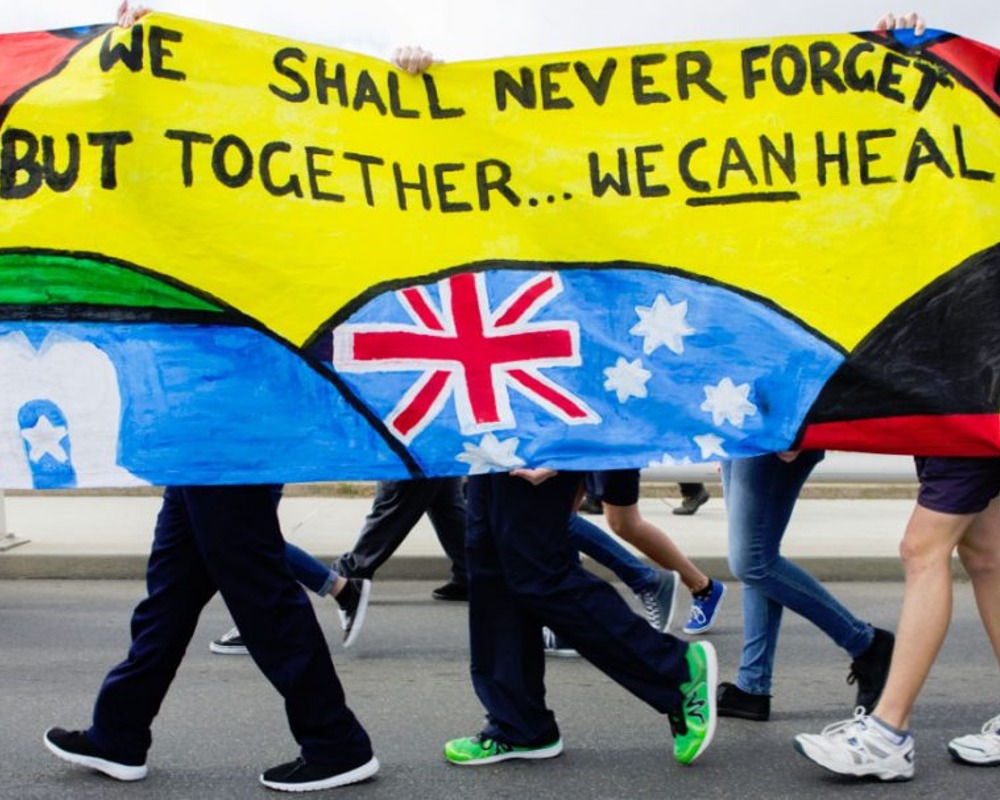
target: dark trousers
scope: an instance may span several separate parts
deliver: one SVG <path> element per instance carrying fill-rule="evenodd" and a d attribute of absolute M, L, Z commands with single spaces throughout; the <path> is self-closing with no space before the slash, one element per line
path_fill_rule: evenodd
<path fill-rule="evenodd" d="M 612 679 L 662 713 L 676 709 L 682 701 L 678 686 L 690 677 L 685 658 L 687 645 L 674 637 L 655 631 L 645 620 L 634 613 L 614 587 L 583 569 L 568 536 L 568 522 L 582 477 L 579 473 L 560 473 L 535 487 L 524 479 L 501 473 L 469 477 L 468 487 L 469 519 L 467 546 L 470 586 L 470 634 L 472 683 L 489 716 L 484 734 L 523 746 L 541 745 L 559 737 L 554 715 L 545 705 L 544 656 L 541 626 L 548 626 Z"/>
<path fill-rule="evenodd" d="M 397 549 L 425 512 L 428 515 L 443 549 L 451 561 L 451 581 L 462 586 L 466 585 L 465 546 L 466 511 L 461 478 L 422 478 L 397 481 L 381 481 L 377 484 L 375 498 L 359 538 L 350 552 L 341 556 L 334 565 L 335 572 L 348 577 L 372 578 L 375 572 Z"/>
<path fill-rule="evenodd" d="M 132 643 L 126 660 L 109 672 L 97 697 L 89 736 L 96 745 L 112 753 L 143 759 L 151 743 L 151 727 L 194 632 L 203 607 L 219 590 L 258 667 L 284 698 L 289 725 L 306 761 L 352 768 L 367 762 L 373 756 L 369 738 L 347 705 L 324 638 L 309 600 L 285 567 L 283 539 L 277 521 L 273 486 L 168 487 L 159 513 L 147 570 L 147 596 L 136 608 L 131 621 Z"/>

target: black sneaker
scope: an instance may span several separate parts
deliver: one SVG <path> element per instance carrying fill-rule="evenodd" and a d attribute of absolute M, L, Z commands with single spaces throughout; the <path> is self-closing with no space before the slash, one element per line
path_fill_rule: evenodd
<path fill-rule="evenodd" d="M 741 690 L 737 685 L 727 682 L 721 682 L 717 690 L 717 714 L 721 717 L 738 718 L 755 721 L 768 721 L 770 712 L 770 695 L 752 694 Z"/>
<path fill-rule="evenodd" d="M 702 505 L 703 505 L 711 498 L 709 493 L 703 485 L 697 494 L 683 497 L 680 505 L 674 508 L 672 512 L 675 515 L 694 515 Z"/>
<path fill-rule="evenodd" d="M 434 599 L 446 601 L 468 601 L 468 586 L 458 584 L 453 581 L 449 582 L 433 590 L 431 595 Z"/>
<path fill-rule="evenodd" d="M 343 645 L 346 650 L 354 644 L 360 633 L 363 626 L 370 595 L 371 583 L 370 579 L 348 578 L 345 586 L 335 598 L 340 608 L 339 613 L 344 634 Z"/>
<path fill-rule="evenodd" d="M 144 760 L 121 758 L 115 758 L 97 748 L 89 739 L 84 731 L 68 731 L 54 726 L 46 731 L 43 738 L 44 743 L 49 750 L 58 757 L 68 762 L 93 769 L 120 781 L 137 781 L 147 777 L 147 768 Z"/>
<path fill-rule="evenodd" d="M 259 776 L 259 780 L 265 787 L 279 791 L 296 792 L 303 792 L 327 789 L 357 783 L 368 779 L 376 775 L 380 766 L 378 760 L 373 756 L 369 761 L 359 767 L 344 771 L 339 767 L 309 764 L 302 758 L 269 769 Z"/>
<path fill-rule="evenodd" d="M 864 708 L 865 715 L 872 714 L 886 684 L 894 646 L 894 635 L 886 630 L 875 628 L 873 641 L 869 648 L 852 662 L 847 680 L 849 684 L 857 683 L 857 694 L 855 706 Z"/>
<path fill-rule="evenodd" d="M 209 647 L 210 651 L 217 654 L 230 655 L 248 655 L 249 652 L 237 627 L 233 627 L 224 634 L 210 643 Z"/>

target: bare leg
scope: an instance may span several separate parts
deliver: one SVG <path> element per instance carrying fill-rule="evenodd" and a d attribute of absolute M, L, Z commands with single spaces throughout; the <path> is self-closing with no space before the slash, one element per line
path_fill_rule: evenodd
<path fill-rule="evenodd" d="M 1000 661 L 1000 498 L 995 498 L 985 510 L 976 516 L 973 523 L 959 543 L 958 552 L 964 566 L 971 579 L 981 620 L 989 638 L 999 665 Z"/>
<path fill-rule="evenodd" d="M 618 506 L 605 502 L 603 506 L 606 519 L 612 531 L 637 549 L 663 568 L 676 571 L 687 588 L 693 593 L 703 590 L 709 585 L 710 579 L 694 565 L 664 532 L 641 516 L 638 505 Z"/>
<path fill-rule="evenodd" d="M 874 711 L 876 716 L 898 729 L 908 729 L 912 707 L 942 645 L 950 622 L 952 606 L 951 554 L 978 515 L 957 515 L 940 513 L 917 505 L 908 523 L 900 548 L 905 574 L 905 590 L 890 671 L 883 694 Z"/>

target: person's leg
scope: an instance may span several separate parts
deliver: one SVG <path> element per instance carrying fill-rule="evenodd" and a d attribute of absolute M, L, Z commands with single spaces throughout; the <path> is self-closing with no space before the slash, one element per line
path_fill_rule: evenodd
<path fill-rule="evenodd" d="M 773 455 L 729 461 L 723 468 L 724 493 L 729 517 L 729 562 L 734 575 L 743 582 L 745 642 L 737 682 L 740 689 L 757 694 L 769 694 L 782 606 L 800 614 L 822 630 L 855 659 L 869 649 L 874 639 L 874 628 L 857 618 L 828 592 L 813 576 L 781 555 L 780 546 L 801 488 L 811 471 L 823 456 L 822 452 L 804 452 L 789 463 Z"/>
<path fill-rule="evenodd" d="M 609 569 L 636 594 L 655 589 L 659 582 L 659 573 L 641 560 L 619 543 L 617 539 L 590 521 L 575 513 L 571 517 L 568 530 L 572 546 L 598 563 Z"/>
<path fill-rule="evenodd" d="M 434 484 L 431 501 L 427 513 L 440 543 L 451 563 L 451 582 L 459 587 L 467 586 L 467 578 L 465 560 L 466 507 L 462 478 L 439 478 L 429 481 Z"/>
<path fill-rule="evenodd" d="M 167 487 L 156 523 L 151 553 L 147 567 L 147 596 L 135 609 L 131 621 L 132 642 L 126 659 L 107 675 L 96 698 L 92 724 L 86 736 L 98 747 L 111 753 L 143 761 L 151 742 L 150 729 L 195 630 L 201 610 L 215 592 L 215 584 L 204 566 L 196 545 L 182 490 Z"/>
<path fill-rule="evenodd" d="M 495 545 L 490 506 L 494 502 L 491 476 L 471 476 L 467 483 L 468 496 L 467 560 L 469 581 L 470 671 L 474 690 L 488 713 L 483 735 L 523 747 L 547 746 L 560 738 L 554 714 L 545 705 L 544 658 L 542 646 L 541 623 L 522 609 L 510 591 L 503 576 Z"/>
<path fill-rule="evenodd" d="M 689 560 L 663 531 L 642 517 L 638 507 L 640 480 L 640 470 L 612 470 L 593 473 L 595 486 L 603 505 L 606 520 L 612 532 L 630 544 L 660 566 L 678 573 L 682 581 L 693 594 L 702 591 L 710 586 L 710 579 Z"/>
<path fill-rule="evenodd" d="M 428 495 L 427 488 L 431 479 L 410 479 L 395 481 L 381 481 L 377 483 L 375 498 L 358 539 L 351 551 L 340 556 L 333 566 L 334 570 L 345 577 L 372 578 L 376 571 L 396 550 L 427 510 L 431 499 Z"/>
<path fill-rule="evenodd" d="M 959 542 L 958 553 L 972 583 L 979 615 L 1000 667 L 1000 499 L 994 498 L 985 511 L 979 513 Z"/>
<path fill-rule="evenodd" d="M 521 478 L 505 474 L 489 475 L 492 500 L 488 509 L 496 555 L 505 584 L 523 610 L 554 631 L 611 678 L 661 712 L 676 710 L 682 700 L 678 685 L 687 680 L 686 644 L 667 634 L 656 632 L 629 608 L 620 594 L 607 583 L 581 568 L 577 551 L 570 542 L 568 527 L 580 480 L 580 474 L 560 473 L 536 486 Z"/>
<path fill-rule="evenodd" d="M 877 718 L 900 730 L 908 729 L 912 707 L 944 640 L 950 622 L 952 607 L 952 587 L 951 556 L 966 532 L 973 527 L 979 515 L 957 515 L 942 513 L 918 505 L 914 509 L 904 534 L 900 549 L 905 575 L 905 589 L 892 662 L 885 689 L 874 713 Z M 971 541 L 987 540 L 982 533 L 973 533 Z"/>
<path fill-rule="evenodd" d="M 285 545 L 267 486 L 220 486 L 216 487 L 188 487 L 183 490 L 197 544 L 207 570 L 217 584 L 255 662 L 283 697 L 290 728 L 306 763 L 327 766 L 335 773 L 354 770 L 374 761 L 369 738 L 346 704 L 343 690 L 333 666 L 328 649 L 308 598 L 285 567 Z"/>
<path fill-rule="evenodd" d="M 324 563 L 306 551 L 291 543 L 285 541 L 285 557 L 287 567 L 294 579 L 319 596 L 326 596 L 337 580 L 338 574 Z"/>

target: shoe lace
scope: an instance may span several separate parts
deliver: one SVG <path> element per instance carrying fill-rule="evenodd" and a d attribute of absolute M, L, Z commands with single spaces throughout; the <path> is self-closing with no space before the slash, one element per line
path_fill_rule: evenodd
<path fill-rule="evenodd" d="M 240 633 L 237 627 L 233 627 L 228 631 L 221 637 L 220 636 L 220 641 L 225 642 L 240 638 Z"/>
<path fill-rule="evenodd" d="M 825 739 L 843 738 L 848 739 L 847 730 L 856 727 L 866 731 L 868 717 L 863 707 L 859 706 L 854 710 L 852 718 L 831 723 L 824 727 L 821 734 Z"/>
<path fill-rule="evenodd" d="M 1000 715 L 999 715 L 987 721 L 982 727 L 981 733 L 991 735 L 1000 736 Z"/>
<path fill-rule="evenodd" d="M 692 624 L 703 625 L 707 620 L 707 616 L 705 613 L 703 606 L 704 600 L 696 597 L 693 600 L 688 624 Z"/>
<path fill-rule="evenodd" d="M 481 732 L 472 738 L 471 741 L 479 746 L 482 750 L 492 752 L 503 753 L 512 749 L 512 745 L 499 740 L 494 739 Z"/>
<path fill-rule="evenodd" d="M 650 624 L 658 629 L 662 628 L 662 614 L 654 592 L 647 590 L 640 593 L 640 599 L 644 609 L 647 618 Z"/>
<path fill-rule="evenodd" d="M 555 634 L 549 627 L 543 627 L 542 631 L 544 648 L 549 649 L 555 649 L 556 645 L 556 639 Z"/>

